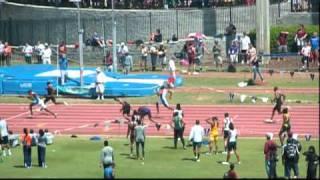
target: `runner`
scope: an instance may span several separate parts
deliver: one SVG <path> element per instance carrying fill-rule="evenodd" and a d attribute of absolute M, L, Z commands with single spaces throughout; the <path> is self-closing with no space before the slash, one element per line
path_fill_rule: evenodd
<path fill-rule="evenodd" d="M 61 104 L 68 105 L 67 102 L 63 101 L 65 102 L 56 102 L 55 94 L 56 90 L 57 89 L 54 89 L 51 82 L 47 82 L 47 86 L 46 91 L 47 89 L 47 95 L 45 97 L 44 104 L 47 104 L 50 100 L 56 105 Z"/>
<path fill-rule="evenodd" d="M 122 105 L 122 109 L 121 107 L 120 112 L 122 112 L 123 117 L 127 120 L 130 121 L 131 117 L 130 118 L 131 106 L 127 101 L 124 101 L 119 98 L 115 98 L 113 99 L 118 102 Z"/>
<path fill-rule="evenodd" d="M 224 150 L 223 154 L 227 154 L 227 147 L 228 143 L 229 131 L 230 130 L 229 127 L 230 123 L 234 122 L 233 121 L 231 117 L 229 117 L 229 113 L 225 113 L 224 116 L 225 117 L 224 120 L 224 126 L 223 130 L 224 138 Z"/>
<path fill-rule="evenodd" d="M 217 154 L 218 150 L 217 142 L 218 140 L 218 134 L 219 136 L 218 130 L 219 126 L 218 117 L 214 116 L 214 117 L 206 119 L 205 121 L 209 124 L 210 124 L 211 127 L 209 139 L 209 153 L 208 151 L 207 155 L 211 155 L 212 154 L 213 142 L 215 145 L 215 154 Z M 211 122 L 210 120 L 211 118 Z"/>
<path fill-rule="evenodd" d="M 277 111 L 279 115 L 280 114 L 282 113 L 282 106 L 284 103 L 285 99 L 285 95 L 281 93 L 278 87 L 276 87 L 278 86 L 274 87 L 274 99 L 271 101 L 275 103 L 274 109 L 273 107 L 271 118 L 268 120 L 265 121 L 271 123 L 275 122 L 273 120 L 273 119 L 275 112 L 276 111 Z"/>
<path fill-rule="evenodd" d="M 281 145 L 282 146 L 283 146 L 284 138 L 287 137 L 291 129 L 290 116 L 288 110 L 288 108 L 284 108 L 282 112 L 283 114 L 283 121 L 282 126 L 279 133 L 279 137 Z"/>
<path fill-rule="evenodd" d="M 134 135 L 135 128 L 138 122 L 139 120 L 140 122 L 140 117 L 137 111 L 135 110 L 134 109 L 133 114 L 131 120 L 128 124 L 127 137 L 128 139 L 130 136 L 130 157 L 133 157 L 133 149 L 135 141 L 135 133 Z"/>
<path fill-rule="evenodd" d="M 172 97 L 173 92 L 169 89 L 173 87 L 173 84 L 166 81 L 162 86 L 161 85 L 157 94 L 159 96 L 159 100 L 160 101 L 156 102 L 157 113 L 159 113 L 159 103 L 163 104 L 166 108 L 173 111 L 174 109 L 171 107 L 170 107 L 168 102 L 166 98 L 166 96 L 169 92 L 169 99 L 173 98 Z"/>
<path fill-rule="evenodd" d="M 57 114 L 54 113 L 48 109 L 47 108 L 43 101 L 40 98 L 36 93 L 31 90 L 29 90 L 28 93 L 29 97 L 28 98 L 32 100 L 32 101 L 29 106 L 30 114 L 30 116 L 28 117 L 32 118 L 33 114 L 33 106 L 40 106 L 41 108 L 42 109 L 47 112 L 54 116 L 56 118 L 57 118 Z"/>
<path fill-rule="evenodd" d="M 151 111 L 148 107 L 144 106 L 142 106 L 138 108 L 138 113 L 140 116 L 141 121 L 144 126 L 144 117 L 147 116 L 148 116 L 148 118 L 151 122 L 155 123 L 157 130 L 160 130 L 161 126 L 161 124 L 157 122 L 152 119 Z"/>

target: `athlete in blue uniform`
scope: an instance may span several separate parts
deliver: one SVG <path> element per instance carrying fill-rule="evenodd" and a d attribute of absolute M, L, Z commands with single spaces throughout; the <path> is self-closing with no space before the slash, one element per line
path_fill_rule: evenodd
<path fill-rule="evenodd" d="M 44 103 L 36 93 L 31 90 L 29 90 L 28 93 L 29 97 L 28 98 L 32 100 L 32 101 L 29 106 L 30 113 L 30 117 L 34 116 L 33 115 L 33 106 L 40 106 L 42 110 L 43 110 L 49 113 L 55 117 L 56 118 L 57 118 L 56 114 L 51 111 L 47 109 L 46 105 Z"/>
<path fill-rule="evenodd" d="M 144 106 L 142 106 L 138 108 L 138 113 L 140 116 L 140 118 L 142 122 L 143 125 L 144 123 L 144 117 L 147 116 L 148 116 L 148 118 L 151 122 L 155 123 L 157 130 L 159 130 L 161 126 L 161 124 L 153 120 L 152 117 L 151 111 L 148 107 Z"/>

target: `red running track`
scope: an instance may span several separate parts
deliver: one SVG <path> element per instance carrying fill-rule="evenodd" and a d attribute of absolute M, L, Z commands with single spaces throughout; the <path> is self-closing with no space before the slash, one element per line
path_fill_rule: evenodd
<path fill-rule="evenodd" d="M 119 104 L 110 105 L 84 104 L 80 105 L 78 104 L 66 106 L 62 105 L 56 105 L 49 106 L 49 109 L 58 114 L 57 120 L 52 116 L 44 112 L 35 111 L 32 119 L 27 118 L 29 114 L 27 110 L 28 105 L 23 104 L 15 105 L 0 105 L 0 117 L 7 119 L 9 127 L 14 132 L 20 133 L 24 127 L 32 128 L 37 131 L 41 128 L 48 128 L 51 132 L 58 131 L 62 134 L 108 135 L 126 135 L 127 126 L 124 124 L 119 124 L 111 123 L 109 128 L 105 128 L 105 121 L 118 119 L 121 117 Z M 281 116 L 277 115 L 274 117 L 279 123 L 271 124 L 267 124 L 262 121 L 270 117 L 272 106 L 236 105 L 182 105 L 185 115 L 186 129 L 185 134 L 189 134 L 190 129 L 194 123 L 196 119 L 202 120 L 201 123 L 206 129 L 210 126 L 204 122 L 204 119 L 213 115 L 218 116 L 221 128 L 223 124 L 223 117 L 225 112 L 229 112 L 232 117 L 239 116 L 234 120 L 236 128 L 240 131 L 240 136 L 245 137 L 259 137 L 264 136 L 266 132 L 278 133 L 281 125 Z M 290 110 L 292 129 L 294 133 L 302 134 L 310 134 L 319 138 L 319 105 L 312 106 L 292 106 Z M 171 112 L 161 106 L 160 114 L 157 114 L 154 105 L 149 105 L 152 111 L 155 120 L 167 125 L 170 120 Z M 157 131 L 154 125 L 150 125 L 147 129 L 147 134 L 155 136 L 167 136 L 173 134 L 172 130 L 166 128 L 166 125 L 162 126 L 160 131 Z M 133 105 L 134 109 L 139 106 Z M 99 123 L 96 127 L 93 124 Z"/>

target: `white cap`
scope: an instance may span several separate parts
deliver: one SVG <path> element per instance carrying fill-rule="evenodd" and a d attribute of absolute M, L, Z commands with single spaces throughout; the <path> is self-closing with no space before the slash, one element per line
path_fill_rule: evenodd
<path fill-rule="evenodd" d="M 121 42 L 120 45 L 123 46 L 126 44 L 123 42 Z"/>
<path fill-rule="evenodd" d="M 96 70 L 97 72 L 101 72 L 101 68 L 99 67 L 97 67 Z"/>
<path fill-rule="evenodd" d="M 46 43 L 43 45 L 48 46 L 48 43 Z"/>
<path fill-rule="evenodd" d="M 267 135 L 266 136 L 270 137 L 270 139 L 273 139 L 273 133 L 269 132 L 265 134 Z"/>

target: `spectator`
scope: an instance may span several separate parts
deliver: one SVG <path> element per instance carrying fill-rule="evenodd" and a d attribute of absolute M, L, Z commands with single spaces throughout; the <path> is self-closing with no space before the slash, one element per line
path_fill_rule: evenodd
<path fill-rule="evenodd" d="M 123 41 L 122 43 L 121 41 L 118 51 L 119 62 L 122 67 L 125 65 L 123 64 L 125 60 L 125 54 L 128 53 L 129 53 L 128 48 Z"/>
<path fill-rule="evenodd" d="M 303 24 L 300 24 L 300 25 L 295 35 L 294 42 L 295 40 L 298 50 L 298 52 L 300 52 L 302 48 L 305 44 L 306 38 L 307 38 L 307 34 L 306 32 Z"/>
<path fill-rule="evenodd" d="M 174 35 L 173 33 L 171 41 L 172 40 L 174 42 L 178 41 L 178 38 L 175 33 Z"/>
<path fill-rule="evenodd" d="M 43 51 L 42 56 L 43 64 L 51 64 L 51 57 L 52 53 L 51 49 L 47 43 L 45 43 L 45 49 Z"/>
<path fill-rule="evenodd" d="M 241 59 L 242 55 L 241 57 L 241 51 L 240 53 L 241 49 L 241 37 L 239 34 L 234 40 L 235 43 L 238 51 L 237 58 L 237 63 L 241 63 Z"/>
<path fill-rule="evenodd" d="M 293 138 L 293 135 L 290 131 L 289 136 L 288 140 L 287 138 L 287 143 L 283 146 L 282 161 L 284 165 L 285 175 L 286 178 L 291 178 L 290 172 L 292 168 L 294 172 L 294 178 L 298 178 L 299 176 L 298 161 L 299 163 L 299 155 L 301 150 L 301 146 L 298 140 Z"/>
<path fill-rule="evenodd" d="M 216 66 L 217 71 L 221 71 L 219 69 L 219 65 L 221 70 L 222 70 L 222 65 L 223 61 L 221 55 L 222 48 L 221 47 L 219 43 L 218 42 L 218 41 L 213 42 L 215 43 L 212 49 L 214 62 Z"/>
<path fill-rule="evenodd" d="M 97 32 L 94 32 L 94 33 L 91 40 L 92 42 L 92 44 L 91 45 L 95 47 L 97 46 L 102 47 L 106 46 L 105 45 L 103 38 L 100 37 Z"/>
<path fill-rule="evenodd" d="M 319 67 L 319 37 L 316 31 L 315 33 L 314 31 L 313 35 L 310 40 L 311 48 L 312 57 L 313 63 L 317 63 L 315 62 L 317 61 Z"/>
<path fill-rule="evenodd" d="M 58 50 L 59 48 L 59 55 L 64 55 L 65 58 L 67 54 L 67 47 L 64 41 L 62 41 L 59 45 Z"/>
<path fill-rule="evenodd" d="M 287 32 L 282 31 L 281 33 L 280 31 L 280 33 L 277 40 L 278 48 L 278 52 L 281 53 L 286 53 L 288 52 L 287 39 L 289 33 Z"/>
<path fill-rule="evenodd" d="M 32 130 L 31 128 L 29 133 L 30 135 L 32 140 L 31 145 L 32 146 L 37 146 L 38 142 L 38 134 L 34 132 L 33 128 Z"/>
<path fill-rule="evenodd" d="M 141 71 L 147 71 L 147 63 L 148 51 L 148 47 L 143 44 L 141 46 L 141 56 L 140 67 Z"/>
<path fill-rule="evenodd" d="M 293 7 L 292 8 L 293 12 L 301 11 L 302 9 L 302 7 L 301 0 L 292 0 L 292 3 Z"/>
<path fill-rule="evenodd" d="M 4 50 L 4 45 L 0 39 L 0 66 L 4 66 L 5 65 Z"/>
<path fill-rule="evenodd" d="M 6 156 L 6 152 L 5 149 L 7 150 L 8 156 L 11 156 L 12 155 L 9 144 L 9 139 L 8 128 L 6 120 L 0 117 L 0 150 L 2 151 L 2 155 L 5 156 Z"/>
<path fill-rule="evenodd" d="M 97 68 L 96 69 L 96 83 L 95 81 L 96 85 L 96 89 L 97 99 L 95 100 L 104 100 L 104 93 L 105 89 L 104 85 L 105 81 L 105 76 L 103 72 L 102 74 L 100 67 L 99 67 Z"/>
<path fill-rule="evenodd" d="M 249 44 L 251 44 L 251 41 L 249 37 L 245 31 L 243 34 L 243 37 L 241 39 L 241 64 L 245 64 L 244 63 L 248 64 L 250 62 L 248 61 L 247 60 L 247 52 L 249 48 Z"/>
<path fill-rule="evenodd" d="M 200 121 L 198 120 L 197 119 L 195 124 L 191 129 L 191 131 L 189 137 L 189 141 L 191 141 L 193 145 L 193 151 L 195 159 L 196 162 L 200 162 L 200 157 L 201 147 L 203 139 L 204 133 L 204 128 L 200 125 Z"/>
<path fill-rule="evenodd" d="M 156 71 L 156 67 L 158 55 L 158 49 L 154 46 L 153 45 L 150 49 L 150 53 L 151 61 L 152 71 Z"/>
<path fill-rule="evenodd" d="M 224 179 L 238 179 L 238 176 L 234 169 L 234 164 L 230 164 L 230 168 L 229 171 L 224 174 Z"/>
<path fill-rule="evenodd" d="M 317 179 L 317 168 L 319 164 L 319 157 L 316 153 L 315 147 L 313 146 L 309 146 L 308 151 L 304 152 L 303 154 L 306 158 L 307 164 L 308 162 L 307 169 L 307 174 L 306 179 Z"/>
<path fill-rule="evenodd" d="M 7 66 L 10 66 L 11 64 L 12 49 L 11 46 L 9 46 L 8 42 L 5 42 L 4 51 L 4 58 Z"/>
<path fill-rule="evenodd" d="M 167 70 L 166 69 L 167 63 L 166 54 L 166 50 L 162 43 L 161 43 L 158 50 L 158 57 L 161 64 L 162 70 L 163 71 Z"/>
<path fill-rule="evenodd" d="M 205 49 L 207 53 L 208 52 L 206 48 L 205 47 L 205 43 L 204 45 L 203 39 L 197 39 L 199 38 L 195 39 L 195 46 L 196 44 L 195 49 L 196 55 L 195 59 L 195 63 L 199 66 L 200 66 L 200 70 L 202 69 L 201 64 L 202 64 L 202 60 L 204 55 Z"/>
<path fill-rule="evenodd" d="M 36 55 L 38 63 L 38 64 L 42 64 L 43 62 L 42 55 L 43 57 L 43 52 L 45 48 L 45 46 L 39 41 L 38 40 L 37 46 L 35 48 Z"/>
<path fill-rule="evenodd" d="M 39 130 L 38 143 L 38 163 L 39 167 L 46 168 L 47 168 L 45 157 L 46 157 L 46 151 L 47 137 L 46 137 L 44 132 L 43 129 L 41 129 Z"/>
<path fill-rule="evenodd" d="M 101 151 L 100 159 L 101 165 L 103 168 L 104 175 L 104 179 L 110 179 L 114 178 L 113 169 L 115 159 L 114 158 L 114 151 L 113 149 L 109 144 L 108 140 L 105 140 L 104 142 L 104 146 Z M 111 178 L 110 176 L 111 173 Z"/>
<path fill-rule="evenodd" d="M 23 48 L 22 52 L 24 53 L 26 63 L 31 64 L 32 64 L 32 56 L 33 50 L 32 46 L 30 46 L 27 42 Z"/>
<path fill-rule="evenodd" d="M 47 141 L 47 145 L 49 145 L 53 144 L 54 135 L 50 132 L 49 133 L 48 129 L 46 129 L 44 130 Z"/>
<path fill-rule="evenodd" d="M 303 47 L 301 50 L 302 57 L 302 61 L 301 59 L 303 65 L 302 68 L 304 70 L 309 70 L 309 63 L 311 55 L 311 47 L 309 42 L 307 42 Z"/>
<path fill-rule="evenodd" d="M 112 55 L 110 51 L 107 51 L 107 53 L 105 57 L 105 61 L 104 62 L 106 66 L 107 72 L 112 72 L 113 70 L 113 62 Z"/>
<path fill-rule="evenodd" d="M 228 50 L 228 54 L 230 59 L 230 63 L 234 63 L 238 62 L 238 58 L 239 50 L 236 44 L 236 41 L 232 41 L 232 44 Z"/>
<path fill-rule="evenodd" d="M 179 102 L 177 105 L 176 103 L 176 107 L 173 112 L 173 113 L 177 112 L 179 116 L 182 120 L 183 122 L 184 114 L 184 113 L 181 107 L 181 105 Z M 184 132 L 186 124 L 184 122 L 182 129 L 182 134 L 184 134 Z"/>
<path fill-rule="evenodd" d="M 155 34 L 154 35 L 154 41 L 157 42 L 162 42 L 162 35 L 160 31 L 160 29 L 157 29 Z"/>
<path fill-rule="evenodd" d="M 67 77 L 68 61 L 67 57 L 66 59 L 66 54 L 62 53 L 59 56 L 59 66 L 61 78 L 61 85 L 64 85 L 66 81 Z"/>
<path fill-rule="evenodd" d="M 24 128 L 23 131 L 23 135 L 21 136 L 21 140 L 23 147 L 24 164 L 24 167 L 27 168 L 31 168 L 31 147 L 32 139 L 29 133 L 27 128 Z"/>
<path fill-rule="evenodd" d="M 124 74 L 127 75 L 130 71 L 131 68 L 132 70 L 133 63 L 132 65 L 133 62 L 131 54 L 130 56 L 129 53 L 125 53 L 125 59 L 123 63 L 124 68 L 123 71 L 124 69 Z"/>
<path fill-rule="evenodd" d="M 218 152 L 218 147 L 217 143 L 218 139 L 218 134 L 219 136 L 218 130 L 219 126 L 218 117 L 214 116 L 211 118 L 209 118 L 205 120 L 210 126 L 209 144 L 209 152 L 206 154 L 210 155 L 212 154 L 213 144 L 215 145 L 215 154 L 219 153 Z"/>
<path fill-rule="evenodd" d="M 181 140 L 183 147 L 183 149 L 187 149 L 185 148 L 185 144 L 183 136 L 183 128 L 185 123 L 184 122 L 181 116 L 179 116 L 179 112 L 174 112 L 173 115 L 173 120 L 172 118 L 173 125 L 172 125 L 174 129 L 174 148 L 177 149 L 177 142 L 180 137 L 180 141 Z"/>
<path fill-rule="evenodd" d="M 146 135 L 145 134 L 145 127 L 142 122 L 143 117 L 142 119 L 141 117 L 141 120 L 137 122 L 137 126 L 136 126 L 134 131 L 135 137 L 136 146 L 136 150 L 137 156 L 136 154 L 137 159 L 139 159 L 143 161 L 144 161 L 145 155 L 145 151 L 144 151 Z M 140 144 L 141 146 L 142 157 L 140 157 Z"/>
<path fill-rule="evenodd" d="M 176 71 L 175 61 L 174 60 L 176 59 L 173 55 L 172 58 L 169 59 L 168 66 L 169 64 L 168 70 L 169 68 L 170 76 L 171 76 L 175 79 L 176 79 L 176 75 L 175 71 Z"/>
<path fill-rule="evenodd" d="M 234 151 L 234 153 L 236 156 L 238 163 L 239 165 L 240 163 L 240 157 L 238 153 L 237 152 L 237 141 L 238 133 L 236 129 L 235 130 L 234 125 L 235 124 L 231 123 L 229 125 L 230 131 L 229 129 L 228 144 L 228 150 L 226 162 L 223 162 L 223 164 L 229 164 L 230 157 L 231 151 Z"/>
<path fill-rule="evenodd" d="M 264 147 L 265 161 L 265 166 L 267 175 L 269 179 L 276 179 L 277 177 L 276 169 L 277 155 L 277 144 L 271 139 L 273 139 L 273 135 L 272 133 L 268 133 L 266 136 L 267 140 L 265 143 Z"/>
<path fill-rule="evenodd" d="M 235 39 L 236 33 L 236 28 L 234 24 L 230 21 L 228 26 L 225 28 L 226 44 L 225 50 L 227 51 L 231 45 L 232 40 Z"/>
<path fill-rule="evenodd" d="M 257 73 L 258 74 L 262 82 L 264 81 L 263 76 L 261 74 L 259 65 L 260 61 L 261 60 L 257 58 L 257 53 L 255 47 L 254 48 L 252 44 L 249 44 L 248 54 L 249 60 L 252 65 L 253 75 L 253 79 L 255 82 L 256 78 Z"/>
<path fill-rule="evenodd" d="M 224 116 L 224 126 L 223 130 L 224 138 L 224 150 L 223 154 L 227 154 L 228 144 L 228 139 L 230 128 L 229 129 L 230 124 L 234 121 L 233 120 L 229 115 L 229 113 L 225 113 Z"/>
<path fill-rule="evenodd" d="M 193 43 L 189 43 L 187 49 L 187 55 L 189 64 L 188 69 L 188 73 L 190 76 L 191 72 L 191 68 L 192 66 L 192 70 L 193 74 L 196 74 L 195 69 L 195 65 L 196 67 L 195 63 L 196 51 L 195 47 Z"/>

